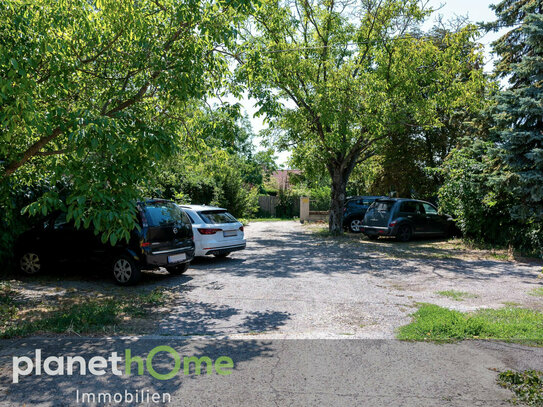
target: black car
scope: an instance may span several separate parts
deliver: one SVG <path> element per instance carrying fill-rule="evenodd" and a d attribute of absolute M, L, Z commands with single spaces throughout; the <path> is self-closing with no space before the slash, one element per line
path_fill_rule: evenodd
<path fill-rule="evenodd" d="M 343 228 L 348 230 L 354 233 L 361 233 L 361 226 L 366 212 L 370 205 L 377 199 L 383 197 L 373 196 L 359 196 L 357 197 L 351 197 L 347 199 L 344 206 L 343 219 Z"/>
<path fill-rule="evenodd" d="M 37 274 L 50 264 L 67 261 L 98 262 L 108 266 L 116 282 L 123 285 L 134 284 L 139 280 L 142 269 L 152 269 L 163 266 L 172 274 L 181 274 L 185 272 L 194 256 L 194 245 L 192 227 L 187 215 L 176 205 L 170 201 L 154 199 L 136 203 L 139 227 L 132 230 L 129 242 L 123 241 L 113 245 L 101 243 L 101 235 L 96 235 L 92 229 L 77 229 L 72 222 L 66 222 L 66 213 L 55 213 L 33 228 L 19 236 L 15 246 L 15 251 L 20 269 L 24 274 L 31 275 Z"/>
<path fill-rule="evenodd" d="M 362 226 L 363 232 L 371 239 L 376 239 L 380 236 L 395 236 L 398 240 L 406 242 L 410 240 L 414 236 L 445 235 L 452 235 L 455 230 L 454 220 L 448 215 L 443 215 L 439 214 L 435 206 L 427 202 L 410 199 L 397 199 L 383 198 L 375 201 L 366 212 Z"/>

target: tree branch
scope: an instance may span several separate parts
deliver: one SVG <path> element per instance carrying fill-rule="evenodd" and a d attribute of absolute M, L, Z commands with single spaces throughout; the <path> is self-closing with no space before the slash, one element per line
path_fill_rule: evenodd
<path fill-rule="evenodd" d="M 20 159 L 16 161 L 11 162 L 5 169 L 2 175 L 2 178 L 6 178 L 13 174 L 15 171 L 27 162 L 34 156 L 46 145 L 61 134 L 63 133 L 60 127 L 58 127 L 53 130 L 51 134 L 47 136 L 41 138 L 33 144 L 25 151 Z"/>
<path fill-rule="evenodd" d="M 37 152 L 35 156 L 44 157 L 56 155 L 61 155 L 66 153 L 71 150 L 65 149 L 60 149 L 62 150 L 48 151 L 41 151 Z"/>
<path fill-rule="evenodd" d="M 41 149 L 45 147 L 50 142 L 62 134 L 63 132 L 60 126 L 54 129 L 50 135 L 41 138 L 25 150 L 21 158 L 13 161 L 6 166 L 0 178 L 1 179 L 9 177 L 18 169 L 29 161 L 33 157 L 39 155 Z M 102 115 L 104 116 L 113 117 L 111 116 L 134 104 L 143 98 L 149 87 L 151 82 L 159 76 L 161 71 L 157 69 L 151 76 L 140 88 L 136 94 L 130 98 L 120 103 L 115 107 Z M 183 31 L 188 25 L 187 23 L 182 23 L 179 28 L 164 45 L 164 53 L 167 53 L 173 44 L 179 37 Z M 98 58 L 100 54 L 104 52 L 118 37 L 120 33 L 101 51 L 93 59 Z M 82 127 L 87 124 L 84 123 L 79 126 Z"/>

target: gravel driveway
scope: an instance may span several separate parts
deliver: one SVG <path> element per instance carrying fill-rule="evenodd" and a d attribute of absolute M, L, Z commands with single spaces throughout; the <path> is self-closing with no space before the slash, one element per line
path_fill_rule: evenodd
<path fill-rule="evenodd" d="M 464 255 L 453 250 L 428 250 L 419 247 L 423 243 L 403 244 L 391 241 L 368 242 L 357 237 L 334 239 L 319 236 L 309 227 L 293 221 L 281 222 L 254 222 L 246 228 L 247 250 L 235 253 L 228 259 L 202 258 L 195 261 L 185 276 L 161 281 L 175 290 L 183 291 L 167 316 L 158 323 L 157 335 L 190 336 L 194 335 L 227 336 L 234 338 L 364 338 L 385 339 L 394 337 L 395 328 L 407 323 L 418 302 L 428 302 L 464 311 L 485 307 L 496 308 L 512 304 L 542 309 L 542 298 L 532 295 L 534 289 L 543 285 L 541 264 L 493 260 Z M 447 289 L 471 294 L 461 302 L 436 293 Z"/>

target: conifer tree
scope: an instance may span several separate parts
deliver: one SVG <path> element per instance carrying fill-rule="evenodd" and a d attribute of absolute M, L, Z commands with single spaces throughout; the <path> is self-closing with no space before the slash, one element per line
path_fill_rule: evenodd
<path fill-rule="evenodd" d="M 530 226 L 538 241 L 543 239 L 543 147 L 543 2 L 539 0 L 506 0 L 493 7 L 499 19 L 492 26 L 496 29 L 506 27 L 511 27 L 510 31 L 494 43 L 494 49 L 499 58 L 496 67 L 496 73 L 500 78 L 508 80 L 510 86 L 504 91 L 498 94 L 495 115 L 500 142 L 504 149 L 505 160 L 512 174 L 511 179 L 513 191 L 519 199 L 512 209 L 513 217 Z"/>

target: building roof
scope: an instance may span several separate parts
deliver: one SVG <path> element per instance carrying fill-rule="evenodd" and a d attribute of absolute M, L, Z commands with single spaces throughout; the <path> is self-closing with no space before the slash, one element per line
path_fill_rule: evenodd
<path fill-rule="evenodd" d="M 289 189 L 290 185 L 290 181 L 289 178 L 291 174 L 300 174 L 303 172 L 300 170 L 292 169 L 289 169 L 285 170 L 279 170 L 272 173 L 271 175 L 276 181 L 279 188 L 284 190 Z"/>

